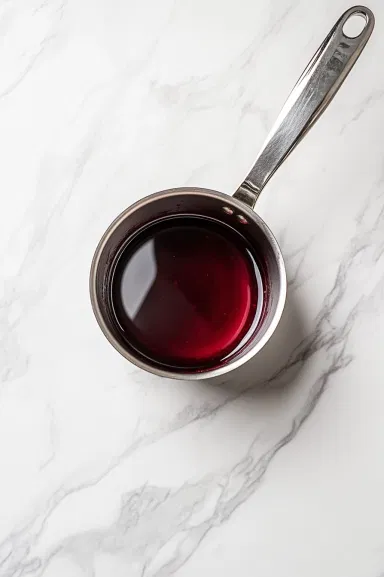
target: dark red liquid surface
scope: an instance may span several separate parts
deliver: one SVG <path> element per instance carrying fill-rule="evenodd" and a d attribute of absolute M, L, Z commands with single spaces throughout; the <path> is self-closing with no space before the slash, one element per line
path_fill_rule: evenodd
<path fill-rule="evenodd" d="M 140 232 L 122 251 L 118 259 L 112 280 L 111 299 L 113 309 L 119 329 L 128 343 L 142 355 L 157 363 L 171 367 L 188 368 L 204 368 L 219 363 L 244 344 L 255 329 L 262 310 L 263 289 L 262 278 L 253 254 L 243 237 L 228 226 L 209 219 L 189 216 L 181 216 L 162 220 Z"/>

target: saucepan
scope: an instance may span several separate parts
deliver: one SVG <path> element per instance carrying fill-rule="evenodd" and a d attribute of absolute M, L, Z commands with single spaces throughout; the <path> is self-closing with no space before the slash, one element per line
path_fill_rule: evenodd
<path fill-rule="evenodd" d="M 156 375 L 180 379 L 200 379 L 221 375 L 241 365 L 259 352 L 275 331 L 283 311 L 287 288 L 285 268 L 282 253 L 274 236 L 266 224 L 254 210 L 255 204 L 268 181 L 329 104 L 361 53 L 373 30 L 374 18 L 370 8 L 355 6 L 346 11 L 335 24 L 305 69 L 287 100 L 250 172 L 233 196 L 205 188 L 185 187 L 161 191 L 146 197 L 126 209 L 108 228 L 96 249 L 90 272 L 90 291 L 92 307 L 101 330 L 117 351 L 134 364 Z M 355 37 L 348 33 L 347 22 L 357 15 L 364 19 L 364 27 Z M 249 255 L 248 264 L 242 264 L 240 253 Z"/>

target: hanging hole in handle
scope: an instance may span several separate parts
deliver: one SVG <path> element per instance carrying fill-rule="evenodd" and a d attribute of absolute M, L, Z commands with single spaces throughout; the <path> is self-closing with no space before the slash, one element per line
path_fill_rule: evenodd
<path fill-rule="evenodd" d="M 362 33 L 366 26 L 368 21 L 367 17 L 364 13 L 360 12 L 356 12 L 351 14 L 344 24 L 342 29 L 345 36 L 352 39 L 358 37 Z"/>

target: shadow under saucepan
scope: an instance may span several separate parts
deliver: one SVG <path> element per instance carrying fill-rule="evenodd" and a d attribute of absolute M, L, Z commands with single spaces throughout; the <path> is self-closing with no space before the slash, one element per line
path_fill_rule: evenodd
<path fill-rule="evenodd" d="M 279 324 L 274 333 L 264 348 L 245 364 L 229 373 L 204 382 L 210 385 L 220 387 L 230 391 L 234 394 L 253 389 L 285 388 L 292 385 L 302 368 L 303 364 L 297 357 L 296 353 L 300 344 L 304 341 L 306 333 L 304 323 L 303 312 L 300 308 L 295 292 L 288 289 L 286 304 Z"/>

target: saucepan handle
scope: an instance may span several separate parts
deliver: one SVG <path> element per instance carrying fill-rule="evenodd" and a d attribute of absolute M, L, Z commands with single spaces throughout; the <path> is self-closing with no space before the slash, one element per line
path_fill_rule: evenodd
<path fill-rule="evenodd" d="M 369 38 L 374 27 L 374 16 L 369 8 L 362 6 L 355 6 L 346 11 L 337 22 L 323 42 L 302 74 L 287 100 L 260 153 L 251 171 L 234 195 L 238 199 L 253 207 L 261 191 L 271 177 L 326 108 L 334 96 L 358 58 Z M 349 37 L 345 31 L 345 25 L 348 19 L 357 14 L 366 20 L 363 29 L 356 37 Z"/>

